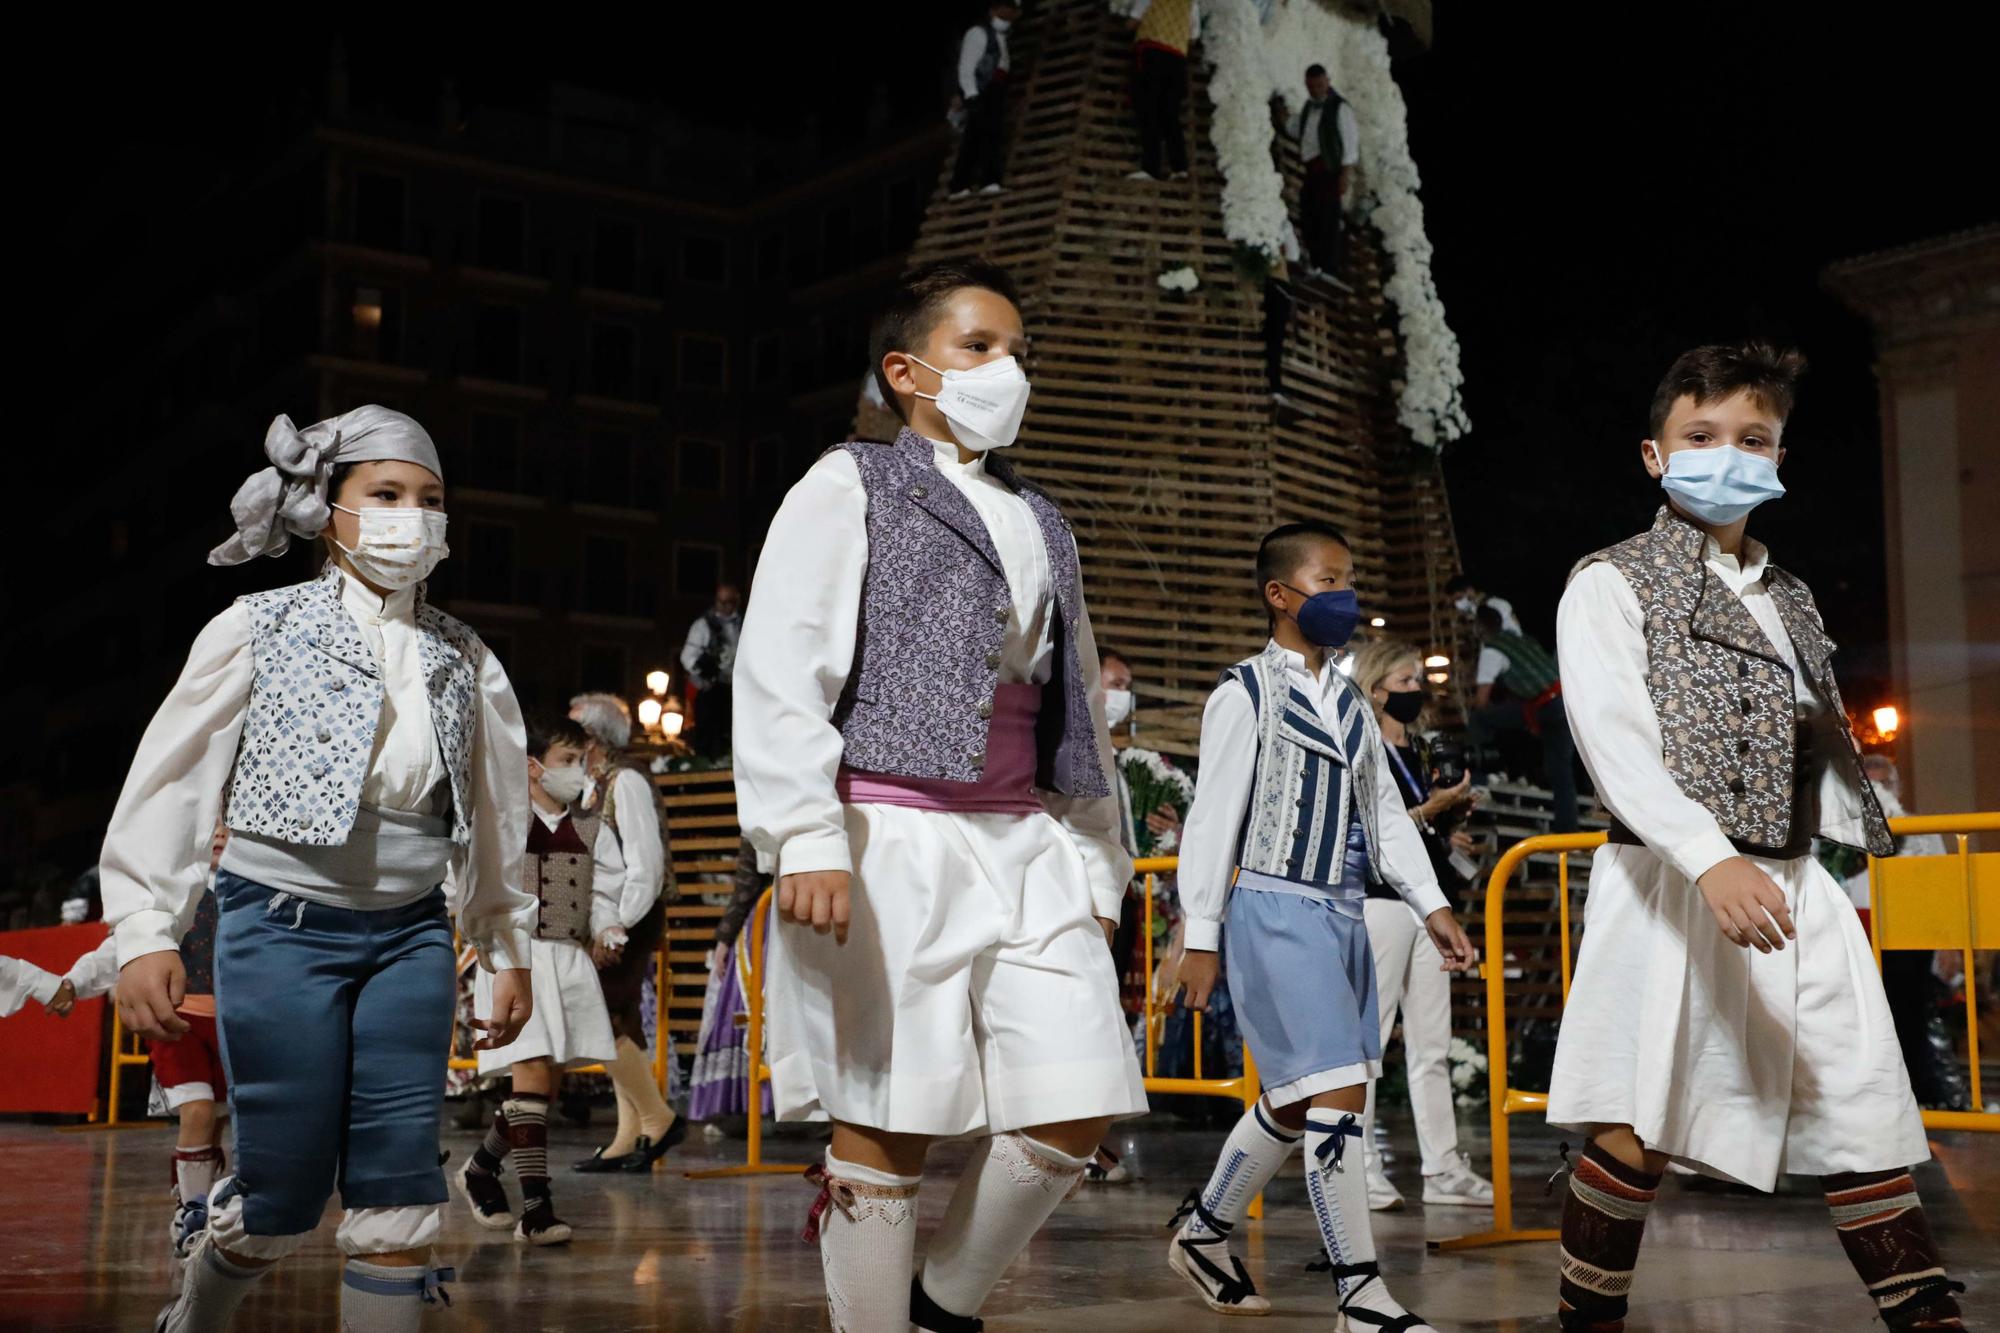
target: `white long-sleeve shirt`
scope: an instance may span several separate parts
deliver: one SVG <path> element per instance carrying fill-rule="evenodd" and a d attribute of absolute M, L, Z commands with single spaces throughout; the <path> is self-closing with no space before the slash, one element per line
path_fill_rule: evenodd
<path fill-rule="evenodd" d="M 716 645 L 717 675 L 715 679 L 703 679 L 698 665 L 717 637 L 707 614 L 693 621 L 686 636 L 680 658 L 683 668 L 699 688 L 710 688 L 719 683 L 728 684 L 732 679 L 741 625 L 740 615 L 722 619 L 721 642 Z"/>
<path fill-rule="evenodd" d="M 975 25 L 968 28 L 962 40 L 958 59 L 957 76 L 962 96 L 969 101 L 980 95 L 976 77 L 978 66 L 985 57 L 987 46 L 987 34 L 985 25 Z M 1009 49 L 1007 28 L 996 22 L 993 26 L 999 49 L 996 69 L 1009 70 Z"/>
<path fill-rule="evenodd" d="M 633 768 L 620 767 L 611 781 L 619 827 L 616 836 L 621 870 L 615 898 L 605 903 L 603 925 L 599 925 L 598 906 L 593 905 L 593 936 L 601 935 L 608 929 L 616 932 L 615 942 L 623 943 L 625 932 L 637 924 L 652 908 L 660 895 L 666 873 L 666 851 L 660 834 L 657 792 L 646 776 Z M 599 807 L 595 778 L 589 783 L 582 804 L 586 809 Z"/>
<path fill-rule="evenodd" d="M 1663 735 L 1646 681 L 1648 666 L 1643 613 L 1630 584 L 1614 565 L 1601 561 L 1584 568 L 1569 585 L 1558 608 L 1558 656 L 1563 665 L 1564 702 L 1575 742 L 1603 805 L 1678 873 L 1693 881 L 1720 862 L 1738 854 L 1708 809 L 1682 792 L 1665 766 Z M 1706 544 L 1706 569 L 1733 590 L 1793 672 L 1796 700 L 1822 726 L 1838 728 L 1799 670 L 1792 642 L 1762 580 L 1767 558 L 1762 546 L 1746 541 L 1743 561 L 1722 553 L 1711 537 Z M 1821 835 L 1847 845 L 1866 845 L 1860 801 L 1836 764 L 1825 765 L 1819 787 Z M 1846 746 L 1837 736 L 1828 745 Z"/>
<path fill-rule="evenodd" d="M 1320 124 L 1325 104 L 1308 101 L 1291 118 L 1290 132 L 1299 139 L 1301 162 L 1311 162 L 1321 157 Z M 1357 120 L 1350 104 L 1342 98 L 1336 113 L 1336 121 L 1341 140 L 1342 154 L 1341 167 L 1357 164 L 1360 137 Z"/>
<path fill-rule="evenodd" d="M 119 967 L 145 954 L 177 948 L 191 898 L 207 883 L 211 835 L 234 764 L 252 688 L 255 667 L 250 618 L 239 602 L 212 619 L 196 639 L 184 669 L 139 743 L 99 858 L 105 921 L 115 931 Z M 519 706 L 501 663 L 487 651 L 478 671 L 478 706 L 468 784 L 470 843 L 454 852 L 445 887 L 463 933 L 487 967 L 527 967 L 537 904 L 519 885 L 528 802 L 524 729 Z M 412 588 L 380 598 L 343 571 L 341 596 L 383 672 L 384 696 L 375 745 L 361 793 L 362 803 L 390 810 L 422 812 L 446 774 L 437 746 L 419 652 Z"/>
<path fill-rule="evenodd" d="M 761 854 L 775 855 L 779 875 L 854 868 L 835 784 L 845 744 L 831 717 L 851 671 L 868 561 L 867 496 L 854 460 L 842 450 L 826 454 L 789 493 L 771 525 L 757 571 L 735 682 L 735 772 L 742 826 Z M 983 457 L 961 465 L 954 444 L 931 441 L 938 472 L 965 496 L 985 523 L 1009 586 L 1012 608 L 1001 648 L 1000 683 L 1047 683 L 1056 667 L 1051 629 L 1055 603 L 1045 541 L 1028 503 L 986 472 Z M 1096 915 L 1117 921 L 1131 865 L 1119 837 L 1120 818 L 1094 637 L 1086 610 L 1078 610 L 1079 654 L 1107 790 L 1103 798 L 1073 799 L 1044 791 L 1041 799 L 1074 840 L 1087 865 Z"/>
<path fill-rule="evenodd" d="M 1183 910 L 1186 949 L 1216 951 L 1236 866 L 1236 851 L 1256 779 L 1259 739 L 1257 710 L 1242 682 L 1231 677 L 1212 693 L 1204 709 L 1196 793 L 1182 835 L 1177 883 Z M 1448 905 L 1416 825 L 1406 807 L 1386 760 L 1373 765 L 1376 845 L 1371 849 L 1376 870 L 1421 919 Z M 1282 649 L 1289 680 L 1312 704 L 1329 734 L 1337 734 L 1335 696 L 1345 687 L 1331 655 L 1315 677 L 1299 653 Z"/>
<path fill-rule="evenodd" d="M 56 995 L 62 979 L 32 963 L 15 957 L 0 955 L 0 1019 L 15 1014 L 30 1000 L 45 1005 Z"/>

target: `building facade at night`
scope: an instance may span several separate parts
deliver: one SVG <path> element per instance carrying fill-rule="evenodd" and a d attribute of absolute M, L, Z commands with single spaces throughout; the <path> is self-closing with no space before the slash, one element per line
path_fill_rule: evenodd
<path fill-rule="evenodd" d="M 278 412 L 302 425 L 371 401 L 409 412 L 435 435 L 446 462 L 452 553 L 431 583 L 431 596 L 476 627 L 503 659 L 528 707 L 557 707 L 580 688 L 639 694 L 649 669 L 675 668 L 682 636 L 722 580 L 748 580 L 765 526 L 788 485 L 825 445 L 848 436 L 872 310 L 903 264 L 950 141 L 941 127 L 802 146 L 705 132 L 629 102 L 559 85 L 544 112 L 465 109 L 447 88 L 430 123 L 351 106 L 337 64 L 318 109 L 252 163 L 122 229 L 139 239 L 71 316 L 77 353 L 103 374 L 84 430 L 112 419 L 144 440 L 55 506 L 49 522 L 79 558 L 63 597 L 26 609 L 28 642 L 46 642 L 66 668 L 8 686 L 15 713 L 39 725 L 14 741 L 43 779 L 0 791 L 10 879 L 90 865 L 133 746 L 200 626 L 238 594 L 311 576 L 314 546 L 238 569 L 208 568 L 203 553 L 228 533 L 228 494 L 261 463 L 259 441 Z"/>

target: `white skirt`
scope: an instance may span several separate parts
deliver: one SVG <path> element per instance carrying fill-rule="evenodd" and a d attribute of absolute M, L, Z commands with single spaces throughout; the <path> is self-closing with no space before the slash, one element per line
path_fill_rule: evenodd
<path fill-rule="evenodd" d="M 514 1042 L 503 1048 L 478 1051 L 478 1072 L 483 1075 L 504 1070 L 516 1063 L 544 1057 L 563 1069 L 610 1061 L 616 1057 L 615 1041 L 595 968 L 585 947 L 571 940 L 531 940 L 530 971 L 533 994 L 533 1013 Z M 475 1012 L 483 1019 L 491 1016 L 493 975 L 478 967 L 475 977 Z"/>
<path fill-rule="evenodd" d="M 1051 816 L 948 813 L 882 805 L 847 805 L 844 822 L 855 864 L 849 937 L 844 945 L 795 923 L 773 922 L 768 947 L 768 1049 L 777 1115 L 786 1121 L 821 1117 L 898 1132 L 943 1136 L 996 1133 L 1083 1118 L 1140 1114 L 1147 1110 L 1143 1083 L 1120 1003 L 1115 967 L 1093 910 L 1085 862 L 1069 834 Z"/>
<path fill-rule="evenodd" d="M 1870 944 L 1844 891 L 1811 856 L 1785 861 L 1754 859 L 1785 894 L 1798 938 L 1771 955 L 1737 946 L 1724 937 L 1698 887 L 1669 869 L 1644 847 L 1608 845 L 1595 852 L 1577 968 L 1561 1027 L 1548 1104 L 1549 1123 L 1585 1134 L 1602 1125 L 1630 1125 L 1645 1146 L 1709 1174 L 1769 1191 L 1780 1173 L 1823 1174 L 1894 1169 L 1928 1159 L 1928 1146 Z"/>

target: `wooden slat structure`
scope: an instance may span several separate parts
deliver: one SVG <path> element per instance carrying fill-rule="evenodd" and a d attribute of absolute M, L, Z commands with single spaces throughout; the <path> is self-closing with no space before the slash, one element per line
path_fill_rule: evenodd
<path fill-rule="evenodd" d="M 1191 178 L 1178 182 L 1126 181 L 1140 154 L 1128 93 L 1133 63 L 1129 33 L 1100 0 L 1048 0 L 1014 26 L 1015 73 L 1004 193 L 951 199 L 942 175 L 910 261 L 979 256 L 1007 266 L 1022 289 L 1034 388 L 1016 455 L 1027 475 L 1059 497 L 1075 526 L 1098 640 L 1134 658 L 1146 697 L 1146 744 L 1171 753 L 1194 754 L 1201 706 L 1220 669 L 1254 650 L 1266 636 L 1250 570 L 1258 538 L 1278 522 L 1317 517 L 1340 526 L 1352 539 L 1365 615 L 1385 617 L 1387 631 L 1451 653 L 1455 632 L 1441 588 L 1458 561 L 1436 455 L 1412 444 L 1395 419 L 1399 357 L 1376 237 L 1353 225 L 1345 291 L 1302 278 L 1281 367 L 1285 406 L 1272 399 L 1265 366 L 1263 283 L 1241 277 L 1220 218 L 1221 177 L 1209 139 L 1208 70 L 1197 57 L 1187 104 Z M 863 402 L 856 435 L 888 439 L 894 419 Z M 1161 273 L 1192 266 L 1201 285 L 1190 294 L 1161 289 Z M 1274 142 L 1295 209 L 1300 169 L 1289 144 Z"/>
<path fill-rule="evenodd" d="M 666 1026 L 683 1053 L 691 1049 L 698 1035 L 708 974 L 704 963 L 715 942 L 716 926 L 725 909 L 700 901 L 700 894 L 730 891 L 740 838 L 732 773 L 728 769 L 657 775 L 652 779 L 667 810 L 672 863 L 682 899 L 668 909 L 666 937 L 669 989 Z"/>

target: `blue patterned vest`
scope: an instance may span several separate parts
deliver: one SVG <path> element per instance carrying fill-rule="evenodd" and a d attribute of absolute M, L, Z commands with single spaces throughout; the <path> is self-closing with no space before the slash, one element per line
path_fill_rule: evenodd
<path fill-rule="evenodd" d="M 353 825 L 379 726 L 384 689 L 373 653 L 341 600 L 340 570 L 331 566 L 319 579 L 241 598 L 252 625 L 254 679 L 227 804 L 229 828 L 292 844 L 343 846 Z M 420 654 L 440 756 L 449 776 L 453 841 L 461 847 L 469 842 L 468 802 L 471 754 L 477 719 L 478 667 L 487 651 L 471 628 L 427 604 L 419 587 L 415 612 Z"/>
<path fill-rule="evenodd" d="M 993 538 L 972 502 L 936 470 L 931 442 L 905 427 L 893 444 L 851 442 L 838 446 L 853 456 L 867 495 L 868 565 L 852 669 L 832 719 L 845 740 L 844 763 L 858 771 L 974 783 L 981 775 L 1012 597 Z M 1110 794 L 1101 758 L 1102 739 L 1091 716 L 1077 635 L 1083 602 L 1076 548 L 1069 523 L 1049 496 L 1023 480 L 1002 460 L 987 455 L 987 472 L 1021 497 L 1034 515 L 1045 543 L 1057 613 L 1052 619 L 1055 661 L 1037 718 L 1037 786 L 1081 799 Z"/>
<path fill-rule="evenodd" d="M 1290 681 L 1285 650 L 1273 644 L 1266 652 L 1228 669 L 1221 682 L 1239 681 L 1249 694 L 1258 719 L 1258 749 L 1254 780 L 1236 859 L 1241 869 L 1313 887 L 1327 887 L 1361 879 L 1376 859 L 1377 836 L 1374 792 L 1383 744 L 1369 704 L 1336 669 L 1338 723 L 1330 732 L 1311 700 Z"/>

